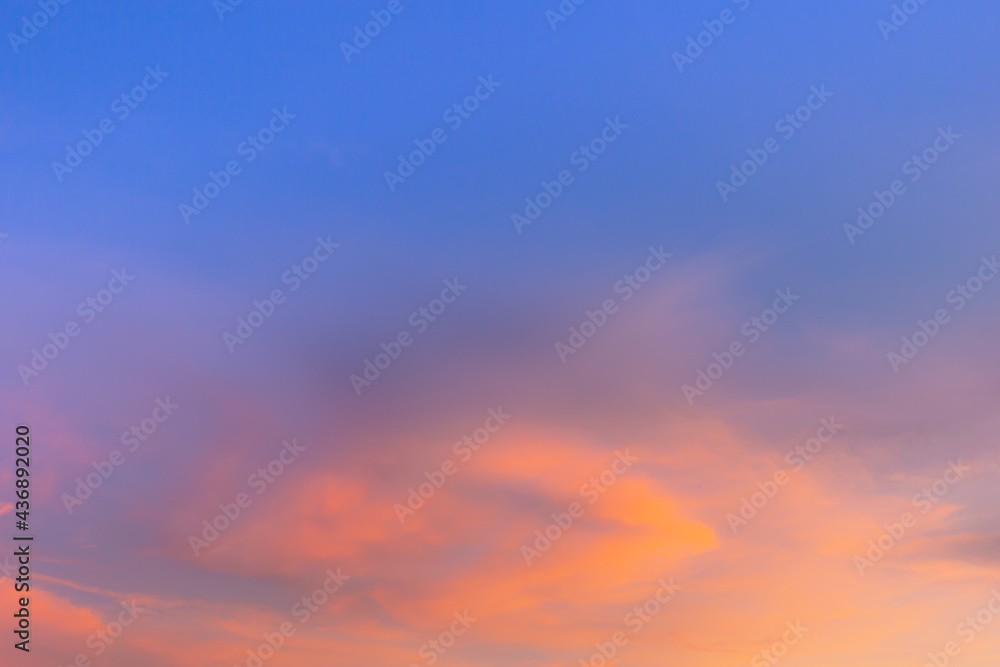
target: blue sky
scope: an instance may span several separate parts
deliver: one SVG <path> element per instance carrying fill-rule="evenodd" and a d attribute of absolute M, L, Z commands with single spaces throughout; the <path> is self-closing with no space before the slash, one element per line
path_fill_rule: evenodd
<path fill-rule="evenodd" d="M 661 553 L 676 571 L 717 590 L 690 603 L 690 623 L 715 617 L 711 596 L 757 582 L 781 591 L 762 618 L 790 613 L 794 585 L 769 567 L 807 554 L 794 571 L 833 596 L 856 591 L 814 562 L 854 547 L 852 526 L 876 527 L 958 451 L 994 475 L 996 286 L 986 289 L 898 374 L 885 358 L 1000 246 L 995 218 L 1000 204 L 996 4 L 927 2 L 886 39 L 878 25 L 892 16 L 893 2 L 773 3 L 718 0 L 692 3 L 584 2 L 554 29 L 546 17 L 560 2 L 445 3 L 399 0 L 402 10 L 348 63 L 341 47 L 389 1 L 242 3 L 220 17 L 212 2 L 68 2 L 16 51 L 9 38 L 41 5 L 17 0 L 0 9 L 0 242 L 0 282 L 6 283 L 1 413 L 39 425 L 61 455 L 46 462 L 43 516 L 58 529 L 49 602 L 69 627 L 84 629 L 104 617 L 93 591 L 139 592 L 164 615 L 115 664 L 182 665 L 169 646 L 181 632 L 223 661 L 248 639 L 212 623 L 221 612 L 263 628 L 334 559 L 357 569 L 360 586 L 328 620 L 338 640 L 317 632 L 294 666 L 343 649 L 360 664 L 407 664 L 437 614 L 500 571 L 532 615 L 523 625 L 502 617 L 487 621 L 461 664 L 494 664 L 499 648 L 549 667 L 592 642 L 629 592 L 659 577 L 637 554 Z M 906 551 L 907 585 L 880 582 L 836 606 L 811 605 L 815 616 L 873 612 L 913 628 L 946 627 L 988 577 L 972 566 L 995 538 L 989 477 L 926 522 L 946 546 Z M 564 475 L 601 465 L 606 450 L 633 444 L 650 463 L 589 529 L 621 546 L 613 563 L 596 537 L 538 580 L 510 569 L 504 549 L 563 499 Z M 782 454 L 832 412 L 852 424 L 827 468 L 811 469 L 794 509 L 743 545 L 728 542 L 718 518 Z M 476 427 L 485 408 L 503 404 L 519 417 L 495 448 L 412 534 L 378 514 L 440 457 L 437 447 Z M 183 535 L 242 485 L 244 473 L 292 434 L 314 444 L 314 457 L 211 557 L 192 559 Z M 167 393 L 185 407 L 76 517 L 65 513 L 59 495 Z M 674 618 L 679 629 L 635 652 L 635 664 L 654 664 L 661 649 L 698 667 L 752 648 L 767 631 L 727 599 L 726 638 Z M 792 289 L 802 299 L 693 407 L 680 392 L 781 290 Z M 566 364 L 552 350 L 646 258 L 651 245 L 674 255 L 661 272 Z M 138 278 L 27 388 L 18 368 L 123 266 Z M 360 397 L 348 380 L 455 278 L 470 288 Z M 315 248 L 319 236 L 339 249 L 232 355 L 221 338 Z M 623 577 L 577 588 L 594 599 L 563 617 L 551 610 L 576 595 L 557 570 L 597 563 Z M 907 186 L 888 212 L 851 244 L 843 229 L 898 178 Z M 725 202 L 716 185 L 771 137 L 781 147 Z M 574 179 L 536 221 L 518 232 L 510 218 L 567 169 Z M 393 192 L 384 175 L 439 127 L 448 138 Z M 80 165 L 58 179 L 51 165 L 108 118 L 115 127 Z M 901 610 L 896 602 L 931 586 L 925 572 L 957 583 L 963 597 Z M 204 210 L 186 222 L 178 210 L 233 160 L 239 170 Z M 877 664 L 863 641 L 838 650 L 835 632 L 810 664 Z M 959 137 L 916 182 L 902 170 L 949 128 Z M 819 88 L 833 93 L 789 139 L 775 126 Z M 733 20 L 679 73 L 674 57 L 721 15 Z M 499 84 L 456 129 L 444 113 L 474 94 L 483 79 Z M 574 156 L 611 123 L 622 130 L 583 172 Z M 240 145 L 271 123 L 276 110 L 286 120 L 252 162 Z M 261 536 L 283 525 L 286 510 L 297 536 L 288 553 Z M 119 99 L 145 80 L 150 89 L 124 119 Z M 187 604 L 204 626 L 193 630 L 167 612 Z M 70 633 L 49 657 L 69 661 L 79 638 Z M 880 649 L 909 661 L 904 633 Z M 563 622 L 543 641 L 530 625 L 557 617 Z M 410 548 L 417 576 L 399 577 Z M 814 519 L 830 529 L 828 542 L 810 532 Z M 445 581 L 437 591 L 421 590 L 420 578 Z M 651 523 L 627 527 L 636 511 Z M 166 73 L 154 88 L 149 69 Z"/>

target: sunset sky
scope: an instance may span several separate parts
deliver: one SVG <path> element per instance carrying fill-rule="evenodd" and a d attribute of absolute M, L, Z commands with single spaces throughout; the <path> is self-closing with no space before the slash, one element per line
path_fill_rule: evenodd
<path fill-rule="evenodd" d="M 1000 141 L 996 3 L 893 2 L 775 3 L 741 0 L 686 3 L 582 2 L 435 3 L 406 0 L 274 3 L 11 0 L 1 12 L 0 118 L 1 429 L 6 442 L 0 476 L 2 665 L 142 667 L 663 667 L 855 667 L 994 666 L 1000 663 L 999 281 Z M 31 427 L 31 652 L 13 647 L 15 426 Z"/>

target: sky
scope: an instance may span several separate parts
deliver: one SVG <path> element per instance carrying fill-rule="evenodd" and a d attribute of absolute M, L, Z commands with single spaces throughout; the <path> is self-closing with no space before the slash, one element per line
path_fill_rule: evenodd
<path fill-rule="evenodd" d="M 746 0 L 676 3 L 576 1 L 437 3 L 408 0 L 274 3 L 10 0 L 0 12 L 0 285 L 0 428 L 7 443 L 0 468 L 4 663 L 58 667 L 592 666 L 793 667 L 995 666 L 1000 655 L 997 369 L 1000 134 L 995 2 L 844 2 L 782 5 Z M 14 535 L 30 534 L 30 643 L 19 650 L 11 630 L 19 602 Z M 22 425 L 30 432 L 30 530 L 17 530 L 15 436 Z"/>

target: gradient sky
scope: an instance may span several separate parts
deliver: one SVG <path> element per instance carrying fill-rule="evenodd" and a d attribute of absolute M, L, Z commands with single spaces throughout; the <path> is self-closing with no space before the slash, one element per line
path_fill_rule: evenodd
<path fill-rule="evenodd" d="M 243 2 L 220 14 L 219 2 L 12 2 L 0 10 L 0 281 L 2 285 L 0 423 L 10 444 L 18 423 L 32 427 L 33 627 L 31 655 L 0 646 L 0 664 L 177 667 L 255 665 L 249 655 L 286 622 L 295 629 L 265 666 L 602 667 L 599 646 L 625 635 L 608 666 L 920 667 L 955 641 L 949 664 L 980 667 L 1000 661 L 1000 616 L 968 624 L 1000 588 L 997 443 L 999 280 L 966 299 L 952 290 L 988 274 L 1000 250 L 998 4 L 927 2 L 891 33 L 893 2 L 585 2 L 552 28 L 559 2 L 441 3 L 399 0 L 400 12 L 348 62 L 341 45 L 392 2 Z M 771 137 L 780 148 L 725 202 L 716 185 Z M 404 182 L 389 189 L 384 175 L 440 127 L 447 138 Z M 533 223 L 518 230 L 511 217 L 567 169 L 574 179 Z M 195 555 L 190 539 L 243 492 L 251 501 L 229 528 Z M 244 343 L 227 345 L 224 336 L 277 288 L 285 298 Z M 117 449 L 125 460 L 82 504 L 67 510 L 66 496 Z M 207 207 L 186 221 L 180 210 L 232 160 L 240 171 Z M 583 512 L 547 549 L 526 560 L 524 547 L 575 502 Z M 850 240 L 846 228 L 898 179 L 905 188 L 881 218 Z M 360 392 L 350 380 L 404 332 L 411 343 Z M 788 139 L 775 124 L 822 87 L 833 95 Z M 681 72 L 674 57 L 724 12 L 733 21 Z M 106 119 L 115 127 L 69 174 L 52 167 Z M 688 386 L 736 341 L 744 351 L 702 394 L 687 400 Z M 450 461 L 454 474 L 404 521 L 397 506 Z M 940 309 L 946 321 L 905 365 L 889 358 Z M 556 349 L 610 299 L 607 320 L 564 362 Z M 132 452 L 121 438 L 168 400 L 179 406 Z M 276 110 L 295 116 L 251 162 L 241 144 L 270 123 Z M 456 129 L 443 114 L 475 92 L 481 78 L 499 84 Z M 0 517 L 13 533 L 13 446 L 0 469 Z M 295 606 L 329 581 L 328 570 L 350 578 L 304 621 Z M 581 173 L 579 152 L 610 123 L 628 127 Z M 858 559 L 909 511 L 913 525 L 867 568 Z M 23 370 L 70 321 L 80 329 L 35 376 Z M 651 250 L 671 255 L 629 299 L 620 281 L 647 263 Z M 800 470 L 794 461 L 823 420 L 843 425 Z M 948 149 L 914 182 L 906 164 L 951 131 Z M 270 483 L 251 475 L 277 458 L 287 440 L 305 448 Z M 456 443 L 488 424 L 491 410 L 511 415 L 476 451 Z M 132 601 L 143 610 L 111 645 L 96 640 Z M 464 613 L 477 620 L 442 654 L 427 648 Z M 290 278 L 319 241 L 337 247 L 306 280 Z M 148 68 L 165 74 L 124 119 L 120 97 L 149 79 Z M 432 322 L 422 314 L 448 282 L 466 287 Z M 640 625 L 629 615 L 672 582 L 678 590 Z M 135 277 L 99 312 L 88 307 L 121 271 Z M 752 324 L 787 291 L 798 299 L 764 331 Z M 30 38 L 12 39 L 43 5 L 55 13 Z M 769 489 L 774 493 L 743 525 L 733 517 Z M 3 616 L 15 607 L 3 548 Z M 790 625 L 809 629 L 784 649 Z"/>

